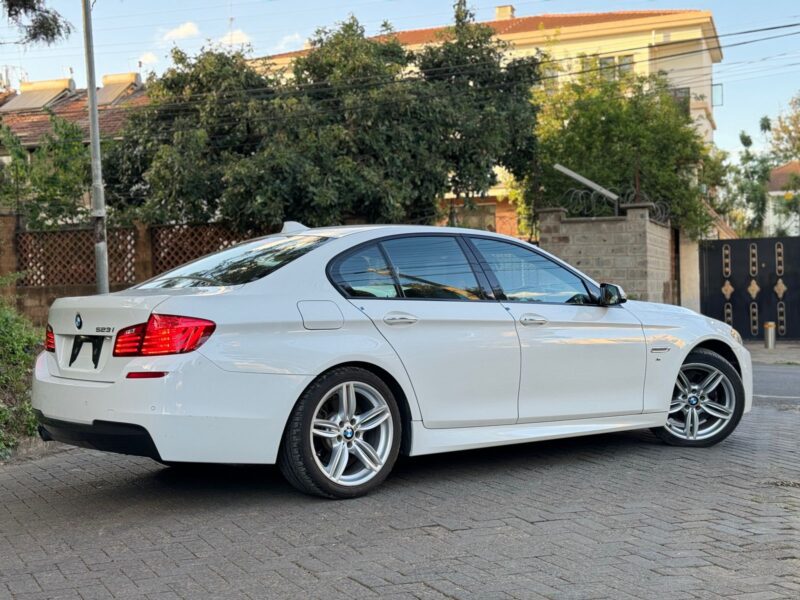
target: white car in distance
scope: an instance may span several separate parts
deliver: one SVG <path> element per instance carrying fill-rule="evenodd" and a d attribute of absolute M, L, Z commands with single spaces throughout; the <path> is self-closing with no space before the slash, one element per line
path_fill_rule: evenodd
<path fill-rule="evenodd" d="M 399 454 L 418 455 L 635 429 L 650 429 L 668 445 L 704 447 L 728 437 L 752 403 L 751 359 L 738 334 L 727 325 L 679 307 L 627 300 L 619 287 L 595 281 L 542 250 L 511 237 L 466 229 L 387 225 L 310 229 L 289 223 L 282 233 L 253 240 L 202 258 L 119 293 L 57 300 L 50 309 L 45 351 L 36 360 L 32 395 L 42 437 L 85 447 L 150 457 L 165 464 L 196 463 L 277 464 L 290 483 L 302 491 L 332 498 L 357 497 L 375 488 L 388 476 Z"/>

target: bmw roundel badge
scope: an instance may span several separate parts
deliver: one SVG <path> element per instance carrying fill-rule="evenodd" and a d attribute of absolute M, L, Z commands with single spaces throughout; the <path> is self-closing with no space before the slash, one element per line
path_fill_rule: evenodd
<path fill-rule="evenodd" d="M 83 323 L 82 318 L 80 314 L 78 312 L 75 317 L 75 325 L 78 330 L 82 329 Z"/>

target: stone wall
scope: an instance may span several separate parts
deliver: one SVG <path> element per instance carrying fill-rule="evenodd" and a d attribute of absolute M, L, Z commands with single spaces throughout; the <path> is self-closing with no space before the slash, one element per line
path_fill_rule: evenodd
<path fill-rule="evenodd" d="M 676 299 L 676 284 L 673 280 L 671 230 L 670 226 L 655 222 L 650 217 L 651 204 L 633 204 L 621 207 L 624 215 L 615 217 L 569 218 L 563 208 L 543 209 L 539 211 L 540 223 L 540 246 L 599 281 L 620 284 L 631 298 L 649 301 L 673 303 Z"/>

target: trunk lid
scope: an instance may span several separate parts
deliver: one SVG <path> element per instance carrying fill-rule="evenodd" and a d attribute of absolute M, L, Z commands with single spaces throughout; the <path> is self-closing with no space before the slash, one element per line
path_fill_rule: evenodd
<path fill-rule="evenodd" d="M 130 289 L 122 292 L 105 295 L 64 298 L 57 299 L 50 308 L 48 322 L 55 336 L 56 351 L 47 362 L 50 375 L 64 378 L 104 382 L 113 382 L 121 379 L 126 367 L 135 357 L 113 357 L 113 348 L 117 333 L 124 328 L 147 322 L 150 315 L 159 304 L 174 296 L 203 295 L 207 290 L 189 289 Z"/>

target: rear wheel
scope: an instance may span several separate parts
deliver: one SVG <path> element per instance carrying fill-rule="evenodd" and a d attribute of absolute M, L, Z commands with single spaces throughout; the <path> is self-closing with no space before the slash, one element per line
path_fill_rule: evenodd
<path fill-rule="evenodd" d="M 395 398 L 386 384 L 372 372 L 357 367 L 342 367 L 322 375 L 301 396 L 287 424 L 279 458 L 279 467 L 286 478 L 293 486 L 306 493 L 332 498 L 349 498 L 364 495 L 379 485 L 389 474 L 397 458 L 401 440 L 401 419 Z"/>
<path fill-rule="evenodd" d="M 713 445 L 725 439 L 738 425 L 744 409 L 744 389 L 740 376 L 732 365 L 720 355 L 706 349 L 697 349 L 690 353 L 680 370 L 674 388 L 666 425 L 652 430 L 660 439 L 671 445 L 705 447 Z"/>

